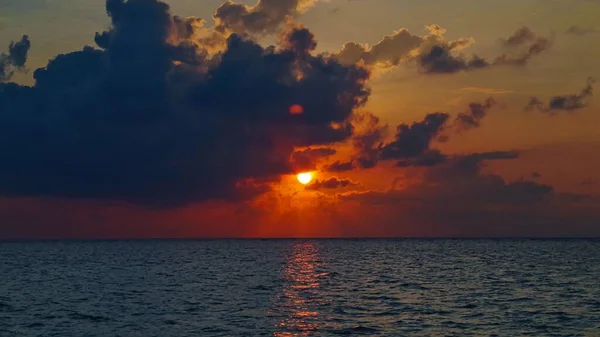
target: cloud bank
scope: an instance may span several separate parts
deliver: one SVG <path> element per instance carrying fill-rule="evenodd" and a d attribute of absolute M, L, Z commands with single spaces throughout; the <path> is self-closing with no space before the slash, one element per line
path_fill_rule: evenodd
<path fill-rule="evenodd" d="M 12 196 L 46 196 L 122 200 L 143 204 L 174 205 L 213 199 L 241 200 L 251 198 L 268 190 L 268 184 L 295 170 L 289 159 L 297 147 L 331 144 L 349 139 L 353 133 L 351 119 L 355 110 L 366 103 L 370 90 L 364 85 L 370 73 L 355 65 L 342 65 L 330 56 L 314 54 L 316 40 L 306 28 L 294 26 L 285 31 L 280 45 L 264 47 L 235 33 L 227 37 L 225 49 L 212 57 L 195 41 L 190 22 L 171 15 L 167 4 L 153 0 L 108 0 L 105 7 L 113 25 L 109 30 L 96 35 L 97 48 L 86 46 L 82 50 L 56 56 L 47 66 L 34 71 L 35 85 L 31 87 L 3 82 L 0 87 L 1 125 L 0 194 Z M 29 42 L 25 37 L 22 42 L 13 44 L 6 59 L 13 66 L 21 67 Z M 291 7 L 277 1 L 274 15 L 307 3 L 290 1 Z M 289 114 L 289 107 L 296 104 L 303 106 L 303 114 Z M 260 1 L 255 10 L 266 10 L 269 1 Z"/>

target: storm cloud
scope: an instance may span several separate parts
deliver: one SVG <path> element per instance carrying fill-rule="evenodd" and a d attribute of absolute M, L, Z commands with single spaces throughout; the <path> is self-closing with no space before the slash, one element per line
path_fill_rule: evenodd
<path fill-rule="evenodd" d="M 169 6 L 157 0 L 108 0 L 105 7 L 113 25 L 109 30 L 96 35 L 97 48 L 86 46 L 79 51 L 58 55 L 45 67 L 34 71 L 35 84 L 31 87 L 10 83 L 0 83 L 0 145 L 3 155 L 0 161 L 0 193 L 6 196 L 49 196 L 117 200 L 156 205 L 176 205 L 211 199 L 243 200 L 268 191 L 270 183 L 295 170 L 289 159 L 297 148 L 331 144 L 349 139 L 354 131 L 351 123 L 355 110 L 365 104 L 371 91 L 364 85 L 370 73 L 357 65 L 343 65 L 330 56 L 313 54 L 317 42 L 306 28 L 294 27 L 285 31 L 280 45 L 264 47 L 235 33 L 228 37 L 223 51 L 211 56 L 192 38 L 195 25 L 170 14 Z M 289 114 L 291 105 L 302 105 L 303 114 Z M 297 8 L 305 2 L 291 2 L 290 6 L 275 11 Z M 257 8 L 265 9 L 270 1 L 260 1 Z"/>

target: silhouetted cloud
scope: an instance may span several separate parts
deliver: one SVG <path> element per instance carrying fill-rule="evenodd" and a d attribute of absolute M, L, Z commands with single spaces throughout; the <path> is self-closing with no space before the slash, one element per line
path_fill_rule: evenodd
<path fill-rule="evenodd" d="M 364 85 L 370 73 L 357 65 L 342 65 L 332 57 L 312 54 L 316 44 L 313 34 L 301 26 L 284 30 L 281 45 L 264 48 L 253 41 L 236 34 L 229 36 L 222 51 L 211 57 L 196 39 L 194 30 L 202 23 L 172 16 L 166 3 L 155 0 L 108 0 L 105 6 L 113 24 L 108 31 L 95 35 L 99 49 L 88 46 L 79 51 L 58 55 L 45 67 L 34 71 L 35 85 L 31 87 L 0 82 L 0 114 L 3 122 L 0 126 L 0 193 L 6 196 L 45 196 L 121 200 L 145 204 L 170 205 L 213 199 L 248 199 L 268 190 L 270 183 L 279 179 L 280 175 L 295 172 L 290 159 L 296 148 L 321 146 L 349 139 L 355 133 L 351 122 L 355 110 L 365 104 L 370 92 Z M 310 2 L 286 1 L 260 1 L 256 8 L 265 11 L 275 5 L 273 17 L 260 24 L 256 23 L 251 30 L 270 29 L 280 13 L 297 10 Z M 292 105 L 302 105 L 302 114 L 289 114 Z M 250 25 L 252 14 L 243 14 L 240 22 Z"/>
<path fill-rule="evenodd" d="M 24 35 L 19 41 L 15 42 L 11 42 L 9 46 L 8 54 L 4 53 L 0 54 L 0 82 L 9 81 L 12 77 L 15 70 L 24 70 L 27 59 L 28 52 L 30 48 L 31 44 L 28 36 Z"/>
<path fill-rule="evenodd" d="M 319 160 L 324 159 L 337 153 L 337 151 L 331 148 L 327 148 L 310 148 L 299 151 L 293 152 L 291 156 L 291 162 L 293 167 L 297 170 L 301 171 L 312 170 L 316 168 L 316 164 Z"/>
<path fill-rule="evenodd" d="M 454 73 L 462 71 L 469 71 L 487 68 L 491 66 L 524 66 L 534 57 L 547 50 L 553 44 L 549 38 L 536 36 L 529 28 L 523 27 L 518 30 L 506 40 L 503 40 L 503 45 L 511 49 L 511 53 L 496 57 L 493 61 L 489 61 L 476 55 L 468 56 L 454 53 L 458 46 L 467 45 L 467 40 L 459 40 L 452 42 L 439 42 L 426 49 L 417 57 L 417 61 L 420 67 L 423 72 L 433 74 Z M 519 47 L 525 47 L 525 49 L 515 51 L 512 49 L 523 49 Z"/>
<path fill-rule="evenodd" d="M 588 77 L 586 85 L 579 94 L 570 94 L 553 96 L 547 103 L 536 97 L 532 97 L 524 109 L 527 111 L 537 110 L 544 113 L 552 115 L 556 114 L 559 111 L 564 111 L 568 112 L 581 109 L 587 107 L 588 103 L 586 99 L 593 95 L 593 85 L 595 80 Z"/>
<path fill-rule="evenodd" d="M 408 184 L 402 189 L 393 189 L 389 191 L 376 191 L 343 196 L 345 198 L 357 198 L 364 202 L 385 202 L 398 203 L 402 200 L 419 200 L 427 206 L 431 207 L 430 211 L 435 211 L 437 202 L 449 202 L 453 204 L 461 203 L 463 206 L 477 204 L 532 204 L 542 202 L 553 195 L 553 187 L 528 181 L 507 182 L 498 175 L 482 173 L 481 164 L 482 160 L 503 159 L 510 156 L 499 155 L 490 153 L 465 156 L 459 156 L 447 161 L 443 164 L 424 169 L 418 183 Z"/>
<path fill-rule="evenodd" d="M 491 96 L 482 102 L 473 102 L 469 104 L 469 112 L 458 114 L 453 124 L 449 124 L 451 116 L 447 113 L 439 112 L 427 114 L 422 121 L 410 123 L 403 123 L 397 126 L 397 130 L 393 140 L 387 143 L 383 140 L 387 132 L 388 124 L 382 125 L 378 118 L 370 114 L 359 115 L 362 122 L 369 121 L 363 124 L 362 130 L 356 130 L 352 138 L 355 152 L 349 160 L 335 162 L 325 166 L 321 169 L 328 172 L 344 172 L 359 168 L 371 168 L 376 166 L 380 160 L 398 160 L 395 166 L 404 167 L 433 166 L 445 162 L 448 156 L 430 147 L 434 141 L 445 142 L 451 137 L 447 131 L 455 131 L 461 133 L 480 126 L 482 120 L 490 109 L 498 103 Z M 493 156 L 492 152 L 487 156 Z"/>
<path fill-rule="evenodd" d="M 486 152 L 474 153 L 454 157 L 453 169 L 462 171 L 466 173 L 474 173 L 479 172 L 481 166 L 484 161 L 489 160 L 510 160 L 519 158 L 519 153 L 514 151 L 494 151 L 490 152 Z"/>
<path fill-rule="evenodd" d="M 359 185 L 359 184 L 349 179 L 341 179 L 334 177 L 332 177 L 325 180 L 316 180 L 310 184 L 306 186 L 306 189 L 313 190 L 330 189 L 334 189 Z"/>
<path fill-rule="evenodd" d="M 450 116 L 446 113 L 437 112 L 426 115 L 423 121 L 410 124 L 401 124 L 397 126 L 397 131 L 393 141 L 382 147 L 381 152 L 381 159 L 385 160 L 394 159 L 402 159 L 419 157 L 426 153 L 429 149 L 432 141 L 438 138 L 443 130 L 446 123 Z"/>
<path fill-rule="evenodd" d="M 455 73 L 461 71 L 466 71 L 484 68 L 490 65 L 486 60 L 474 55 L 469 59 L 468 59 L 461 55 L 455 56 L 451 54 L 452 49 L 449 45 L 443 44 L 445 45 L 434 45 L 427 53 L 423 54 L 418 57 L 418 64 L 425 73 Z"/>
<path fill-rule="evenodd" d="M 515 33 L 506 39 L 501 40 L 504 45 L 508 47 L 519 46 L 532 41 L 537 37 L 528 27 L 524 26 L 516 31 Z"/>
<path fill-rule="evenodd" d="M 486 116 L 487 112 L 497 103 L 492 97 L 488 97 L 483 103 L 473 102 L 469 104 L 469 113 L 459 113 L 456 118 L 456 124 L 459 130 L 467 130 L 479 127 L 482 119 Z"/>
<path fill-rule="evenodd" d="M 348 160 L 350 161 L 337 161 L 333 163 L 322 168 L 324 171 L 331 172 L 344 172 L 353 170 L 356 167 L 353 160 Z"/>
<path fill-rule="evenodd" d="M 579 36 L 583 36 L 596 33 L 598 32 L 596 29 L 592 28 L 586 28 L 575 25 L 573 25 L 566 30 L 565 33 Z"/>
<path fill-rule="evenodd" d="M 532 58 L 544 52 L 549 49 L 552 45 L 552 40 L 548 38 L 544 37 L 536 37 L 530 45 L 526 46 L 526 49 L 519 54 L 515 55 L 511 55 L 505 54 L 498 57 L 494 60 L 493 65 L 525 66 Z"/>
<path fill-rule="evenodd" d="M 396 216 L 394 226 L 404 226 L 416 221 L 420 226 L 432 226 L 434 234 L 458 227 L 468 231 L 462 234 L 487 232 L 485 228 L 479 227 L 497 219 L 498 214 L 508 215 L 520 214 L 522 210 L 531 211 L 531 217 L 514 217 L 520 221 L 545 218 L 548 210 L 555 209 L 553 203 L 565 204 L 551 186 L 529 181 L 508 182 L 498 175 L 483 173 L 481 162 L 486 160 L 513 159 L 516 154 L 509 152 L 492 152 L 453 157 L 438 165 L 413 169 L 406 174 L 407 178 L 398 178 L 391 189 L 383 191 L 367 191 L 344 193 L 337 195 L 341 200 L 358 203 L 362 205 L 376 205 L 380 215 L 370 214 L 370 218 L 377 222 L 387 222 Z M 387 231 L 395 231 L 392 227 Z"/>

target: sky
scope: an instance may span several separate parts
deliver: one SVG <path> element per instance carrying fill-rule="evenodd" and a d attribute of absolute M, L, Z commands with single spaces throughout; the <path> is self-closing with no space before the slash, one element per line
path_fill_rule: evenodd
<path fill-rule="evenodd" d="M 594 93 L 600 74 L 599 24 L 600 2 L 592 0 L 422 1 L 394 0 L 272 0 L 225 2 L 218 0 L 107 0 L 2 0 L 0 10 L 0 239 L 38 238 L 273 237 L 600 237 L 600 102 Z M 306 185 L 299 183 L 297 174 L 310 172 L 312 180 Z"/>

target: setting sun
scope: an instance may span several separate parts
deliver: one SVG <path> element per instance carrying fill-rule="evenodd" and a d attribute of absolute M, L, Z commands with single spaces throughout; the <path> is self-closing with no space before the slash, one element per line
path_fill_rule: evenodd
<path fill-rule="evenodd" d="M 297 176 L 297 178 L 300 183 L 305 185 L 311 182 L 313 178 L 313 174 L 310 172 L 307 172 L 303 173 L 299 173 Z"/>

